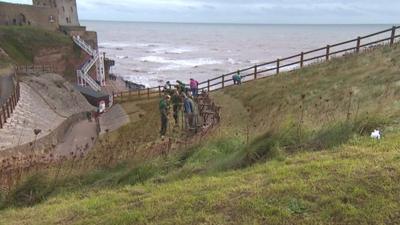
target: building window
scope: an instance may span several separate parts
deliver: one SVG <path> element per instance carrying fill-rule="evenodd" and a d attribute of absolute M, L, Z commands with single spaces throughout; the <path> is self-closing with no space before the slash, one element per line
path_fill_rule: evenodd
<path fill-rule="evenodd" d="M 65 9 L 63 5 L 62 9 L 64 13 L 65 11 Z"/>
<path fill-rule="evenodd" d="M 52 23 L 56 22 L 55 21 L 53 16 L 50 16 L 49 18 L 49 22 Z"/>

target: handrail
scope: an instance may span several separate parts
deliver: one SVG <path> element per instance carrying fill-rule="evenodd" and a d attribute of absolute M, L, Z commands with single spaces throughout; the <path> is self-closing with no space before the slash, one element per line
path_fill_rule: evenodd
<path fill-rule="evenodd" d="M 247 71 L 251 73 L 241 76 L 244 77 L 253 77 L 253 79 L 244 81 L 242 82 L 246 82 L 279 74 L 280 69 L 298 65 L 298 68 L 302 68 L 314 62 L 319 62 L 325 59 L 325 61 L 330 60 L 331 56 L 351 51 L 357 53 L 367 48 L 365 47 L 373 46 L 377 44 L 383 44 L 388 43 L 391 47 L 400 38 L 400 34 L 395 34 L 400 28 L 400 26 L 393 26 L 392 28 L 373 33 L 368 35 L 362 36 L 346 41 L 341 42 L 312 50 L 304 52 L 287 57 L 259 64 L 232 72 L 200 82 L 199 85 L 199 89 L 207 90 L 211 91 L 220 89 L 232 85 L 232 79 L 225 79 L 237 73 L 237 71 L 242 73 Z M 365 43 L 360 43 L 365 39 L 378 36 L 389 33 L 389 37 Z M 152 94 L 156 93 L 161 96 L 162 93 L 160 85 L 159 87 L 147 88 L 147 90 L 158 89 L 158 91 L 150 93 Z M 122 97 L 127 93 L 132 94 L 132 91 L 115 93 L 113 97 Z M 147 95 L 145 94 L 141 94 L 141 90 L 137 90 L 137 94 L 139 97 Z M 300 58 L 294 62 L 285 62 L 285 61 L 297 58 Z M 348 44 L 355 43 L 355 47 L 349 47 Z M 341 46 L 345 47 L 341 49 L 336 49 Z M 149 91 L 147 91 L 148 98 L 150 95 Z M 311 53 L 321 53 L 317 55 Z M 274 73 L 265 73 L 275 71 Z M 212 87 L 216 87 L 215 89 L 211 89 Z M 326 51 L 323 53 L 320 51 Z"/>

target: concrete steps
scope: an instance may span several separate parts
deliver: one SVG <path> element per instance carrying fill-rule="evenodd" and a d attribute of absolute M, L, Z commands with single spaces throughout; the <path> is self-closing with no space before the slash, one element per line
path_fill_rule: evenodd
<path fill-rule="evenodd" d="M 40 129 L 41 131 L 37 138 L 40 138 L 48 134 L 62 123 L 65 118 L 61 117 L 54 112 L 38 94 L 27 85 L 21 82 L 20 84 L 21 88 L 21 97 L 14 112 L 8 120 L 3 129 L 0 129 L 0 151 L 9 148 L 28 143 L 34 141 L 35 139 L 34 129 Z"/>

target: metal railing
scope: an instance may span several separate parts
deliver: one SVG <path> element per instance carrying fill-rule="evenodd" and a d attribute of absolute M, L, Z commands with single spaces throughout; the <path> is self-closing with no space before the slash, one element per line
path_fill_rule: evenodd
<path fill-rule="evenodd" d="M 239 72 L 241 73 L 242 82 L 247 82 L 276 75 L 284 71 L 299 69 L 312 64 L 327 61 L 334 57 L 339 57 L 348 54 L 355 53 L 359 53 L 365 50 L 381 44 L 387 44 L 391 46 L 400 38 L 400 34 L 396 35 L 396 31 L 400 29 L 400 26 L 394 26 L 391 28 L 347 41 L 330 45 L 316 49 L 304 52 L 298 54 L 268 62 L 263 63 L 236 71 L 219 76 L 199 83 L 199 89 L 206 91 L 215 91 L 230 86 L 234 85 L 233 78 L 232 76 Z M 149 98 L 163 95 L 162 94 L 162 86 L 143 89 L 126 91 L 113 93 L 113 97 L 117 98 L 127 96 L 131 97 L 136 96 L 140 98 Z M 374 38 L 376 40 L 367 40 Z M 370 42 L 363 43 L 366 40 Z"/>
<path fill-rule="evenodd" d="M 89 45 L 82 39 L 78 36 L 74 36 L 73 41 L 82 49 L 92 57 L 87 61 L 85 63 L 80 70 L 77 71 L 77 79 L 78 85 L 85 86 L 87 83 L 93 90 L 97 91 L 101 91 L 101 86 L 105 86 L 105 77 L 104 62 L 104 58 L 97 50 L 93 50 L 91 46 Z M 90 70 L 95 64 L 96 66 L 96 78 L 100 85 L 91 77 L 88 73 Z"/>

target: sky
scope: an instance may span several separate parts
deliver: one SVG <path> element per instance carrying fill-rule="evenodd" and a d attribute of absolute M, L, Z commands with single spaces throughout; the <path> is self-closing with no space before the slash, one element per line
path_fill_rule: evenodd
<path fill-rule="evenodd" d="M 129 21 L 172 22 L 211 23 L 244 23 L 267 24 L 400 24 L 400 0 L 115 0 L 111 1 L 99 0 L 77 0 L 79 14 L 80 20 L 96 20 Z M 7 2 L 31 4 L 31 0 L 4 0 Z"/>

